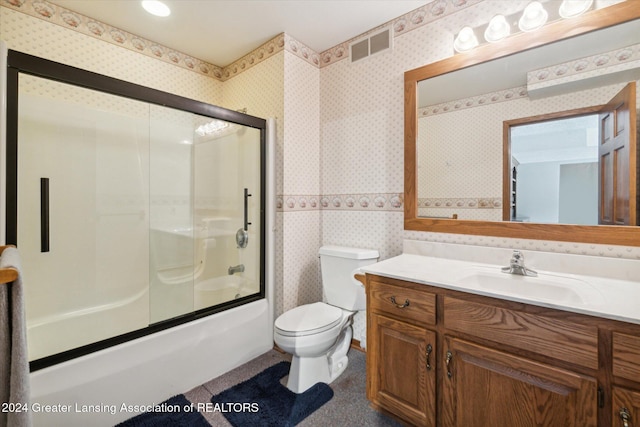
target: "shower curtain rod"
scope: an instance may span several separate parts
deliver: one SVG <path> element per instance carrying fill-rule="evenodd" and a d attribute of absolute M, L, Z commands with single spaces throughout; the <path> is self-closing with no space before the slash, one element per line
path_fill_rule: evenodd
<path fill-rule="evenodd" d="M 14 282 L 18 277 L 18 271 L 13 268 L 0 268 L 0 285 Z M 11 247 L 16 247 L 12 245 L 5 245 L 0 247 L 0 256 L 5 249 Z"/>

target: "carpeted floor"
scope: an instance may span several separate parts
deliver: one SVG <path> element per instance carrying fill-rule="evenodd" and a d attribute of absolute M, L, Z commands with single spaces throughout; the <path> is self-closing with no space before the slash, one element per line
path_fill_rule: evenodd
<path fill-rule="evenodd" d="M 352 348 L 349 353 L 349 365 L 344 373 L 330 385 L 334 392 L 333 398 L 297 425 L 304 427 L 339 426 L 400 426 L 400 424 L 372 409 L 366 397 L 366 381 L 365 354 Z M 194 404 L 210 402 L 212 396 L 254 376 L 269 367 L 284 360 L 290 361 L 290 356 L 271 350 L 263 355 L 219 377 L 191 390 L 185 394 L 186 398 Z M 201 412 L 205 419 L 214 426 L 226 427 L 230 425 L 220 412 Z M 286 375 L 282 381 L 286 385 Z"/>

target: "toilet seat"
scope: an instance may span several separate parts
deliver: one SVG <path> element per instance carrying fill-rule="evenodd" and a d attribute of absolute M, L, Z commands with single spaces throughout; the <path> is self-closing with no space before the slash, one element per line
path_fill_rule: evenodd
<path fill-rule="evenodd" d="M 284 336 L 303 336 L 317 334 L 333 328 L 340 323 L 343 317 L 343 310 L 339 308 L 320 302 L 318 302 L 297 307 L 284 313 L 275 320 L 275 328 L 277 333 Z"/>

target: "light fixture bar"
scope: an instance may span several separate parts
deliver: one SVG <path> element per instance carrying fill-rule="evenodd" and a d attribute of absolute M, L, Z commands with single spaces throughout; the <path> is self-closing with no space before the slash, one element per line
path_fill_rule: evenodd
<path fill-rule="evenodd" d="M 535 31 L 547 23 L 579 16 L 592 8 L 593 0 L 564 0 L 559 9 L 546 10 L 544 6 L 549 7 L 551 3 L 543 3 L 536 1 L 530 2 L 524 10 L 506 16 L 500 15 L 494 16 L 489 23 L 472 28 L 468 26 L 463 28 L 455 37 L 453 46 L 456 52 L 465 52 L 471 50 L 483 42 L 478 40 L 476 34 L 484 35 L 484 41 L 494 43 L 504 39 L 512 34 Z"/>

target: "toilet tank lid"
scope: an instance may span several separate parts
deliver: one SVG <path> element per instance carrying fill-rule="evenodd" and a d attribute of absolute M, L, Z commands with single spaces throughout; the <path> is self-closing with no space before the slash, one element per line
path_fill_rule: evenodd
<path fill-rule="evenodd" d="M 378 250 L 347 247 L 336 246 L 330 245 L 322 246 L 319 250 L 319 255 L 325 255 L 345 258 L 356 259 L 376 259 L 380 256 Z"/>

